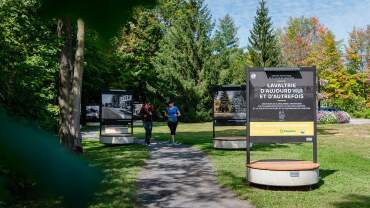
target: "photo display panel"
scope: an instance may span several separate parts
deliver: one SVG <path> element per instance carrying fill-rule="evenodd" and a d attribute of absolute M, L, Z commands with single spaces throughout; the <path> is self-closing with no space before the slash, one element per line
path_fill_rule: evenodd
<path fill-rule="evenodd" d="M 99 105 L 88 105 L 84 108 L 86 109 L 86 113 L 85 117 L 86 121 L 97 122 L 99 121 L 100 111 Z"/>
<path fill-rule="evenodd" d="M 113 91 L 106 91 L 102 93 L 102 104 L 101 102 L 102 110 L 101 114 L 103 120 L 130 120 L 132 119 L 133 111 L 133 97 L 132 92 L 128 91 L 120 90 L 115 91 L 111 90 Z"/>
<path fill-rule="evenodd" d="M 315 136 L 316 104 L 316 77 L 314 68 L 274 68 L 272 69 L 250 69 L 247 71 L 249 80 L 247 84 L 249 84 L 249 126 L 250 130 L 249 134 L 251 141 L 256 143 L 260 142 L 265 143 L 284 142 L 302 142 L 306 141 L 311 142 Z"/>
<path fill-rule="evenodd" d="M 142 103 L 134 103 L 134 110 L 133 115 L 135 120 L 139 120 L 141 119 L 140 112 L 140 111 L 144 104 Z"/>
<path fill-rule="evenodd" d="M 246 99 L 245 86 L 244 89 L 241 87 L 219 87 L 214 90 L 214 100 L 213 105 L 214 119 L 217 120 L 246 120 L 246 105 L 247 107 Z"/>

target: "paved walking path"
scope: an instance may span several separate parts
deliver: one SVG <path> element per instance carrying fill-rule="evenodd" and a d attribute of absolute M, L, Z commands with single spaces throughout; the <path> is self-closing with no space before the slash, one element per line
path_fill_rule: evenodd
<path fill-rule="evenodd" d="M 151 157 L 147 162 L 139 176 L 138 189 L 138 201 L 143 207 L 156 208 L 184 208 L 188 207 L 195 208 L 207 207 L 218 208 L 249 208 L 253 207 L 249 202 L 240 200 L 231 192 L 221 187 L 217 184 L 215 172 L 208 158 L 200 151 L 184 145 L 178 145 L 172 146 L 166 143 L 162 142 L 150 146 Z"/>
<path fill-rule="evenodd" d="M 356 125 L 369 124 L 370 124 L 370 119 L 360 119 L 354 118 L 350 120 L 350 124 Z"/>

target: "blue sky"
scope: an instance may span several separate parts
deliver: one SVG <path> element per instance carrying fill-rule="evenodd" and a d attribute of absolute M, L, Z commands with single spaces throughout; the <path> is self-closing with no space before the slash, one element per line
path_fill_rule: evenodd
<path fill-rule="evenodd" d="M 335 35 L 337 40 L 345 40 L 345 44 L 347 41 L 348 33 L 352 30 L 354 26 L 358 27 L 362 27 L 370 23 L 370 0 L 267 0 L 267 5 L 275 28 L 281 28 L 285 26 L 290 16 L 305 16 L 309 17 L 314 16 L 318 17 L 320 22 L 330 29 Z M 238 32 L 238 36 L 240 40 L 240 46 L 245 47 L 248 43 L 249 30 L 252 26 L 257 6 L 258 6 L 258 0 L 204 0 L 210 10 L 214 21 L 218 20 L 227 14 L 231 15 L 239 29 Z"/>

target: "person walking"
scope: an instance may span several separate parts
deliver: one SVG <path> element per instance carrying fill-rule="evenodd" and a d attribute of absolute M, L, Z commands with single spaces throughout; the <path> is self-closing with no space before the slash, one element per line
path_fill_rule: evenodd
<path fill-rule="evenodd" d="M 165 117 L 167 117 L 168 123 L 168 128 L 169 126 L 171 136 L 172 144 L 175 144 L 175 139 L 176 131 L 178 123 L 178 117 L 182 115 L 181 114 L 178 108 L 174 105 L 174 100 L 173 102 L 172 100 L 168 102 L 168 105 L 165 112 Z"/>
<path fill-rule="evenodd" d="M 152 136 L 153 120 L 153 116 L 154 108 L 150 103 L 150 102 L 145 101 L 144 104 L 140 110 L 140 113 L 139 113 L 142 117 L 143 121 L 143 125 L 145 130 L 145 143 L 146 145 L 150 145 L 150 141 Z"/>

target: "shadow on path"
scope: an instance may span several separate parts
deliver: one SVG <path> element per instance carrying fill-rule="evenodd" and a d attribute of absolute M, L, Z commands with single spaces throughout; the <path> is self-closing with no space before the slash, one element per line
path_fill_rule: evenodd
<path fill-rule="evenodd" d="M 174 207 L 178 208 L 183 207 L 190 207 L 194 208 L 201 207 L 224 208 L 244 208 L 253 207 L 249 202 L 240 200 L 231 192 L 221 187 L 217 184 L 215 172 L 208 158 L 200 151 L 185 145 L 170 145 L 165 142 L 160 142 L 150 147 L 151 157 L 146 163 L 144 170 L 140 173 L 138 181 L 138 202 L 145 207 Z"/>

